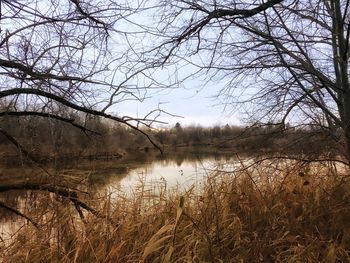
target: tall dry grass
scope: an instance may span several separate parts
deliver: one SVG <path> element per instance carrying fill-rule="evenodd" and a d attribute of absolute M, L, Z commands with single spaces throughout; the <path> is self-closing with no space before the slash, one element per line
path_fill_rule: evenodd
<path fill-rule="evenodd" d="M 38 229 L 29 224 L 24 226 L 10 242 L 2 242 L 0 251 L 3 262 L 240 262 L 350 262 L 350 182 L 346 176 L 342 176 L 331 170 L 290 169 L 286 166 L 282 169 L 276 168 L 249 170 L 233 173 L 214 172 L 210 174 L 201 189 L 190 189 L 186 192 L 167 192 L 164 184 L 160 184 L 157 192 L 152 192 L 142 183 L 132 196 L 120 193 L 106 194 L 88 202 L 109 217 L 103 220 L 85 213 L 84 223 L 73 208 L 58 198 L 51 198 L 49 202 L 43 198 L 30 214 L 42 224 Z"/>

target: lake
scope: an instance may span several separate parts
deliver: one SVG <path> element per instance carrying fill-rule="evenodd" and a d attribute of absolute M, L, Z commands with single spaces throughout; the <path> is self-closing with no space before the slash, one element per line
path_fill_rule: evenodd
<path fill-rule="evenodd" d="M 170 194 L 175 191 L 183 192 L 189 189 L 202 190 L 204 180 L 215 171 L 222 171 L 232 178 L 236 176 L 235 173 L 229 173 L 240 167 L 241 164 L 248 165 L 253 162 L 255 158 L 246 156 L 239 160 L 237 156 L 226 154 L 216 154 L 179 152 L 164 156 L 152 152 L 141 154 L 132 154 L 120 160 L 98 161 L 89 162 L 85 161 L 66 163 L 59 163 L 42 167 L 38 167 L 34 165 L 26 167 L 0 166 L 0 174 L 3 185 L 10 184 L 32 182 L 48 183 L 60 185 L 68 185 L 81 191 L 102 196 L 110 196 L 112 201 L 118 197 L 126 198 L 143 193 L 143 196 L 147 195 L 151 198 Z M 9 191 L 0 193 L 0 203 L 16 209 L 26 214 L 34 208 L 39 207 L 44 209 L 55 209 L 49 207 L 53 200 L 57 200 L 57 196 L 53 194 L 43 193 L 39 191 Z M 322 175 L 326 167 L 318 164 L 312 169 L 307 162 L 301 166 L 292 161 L 280 159 L 273 165 L 269 164 L 265 169 L 260 179 L 263 178 L 260 182 L 267 183 L 271 186 L 277 186 L 286 179 L 280 176 L 281 171 L 294 177 L 302 169 L 310 171 L 314 170 L 315 174 Z M 27 221 L 7 209 L 0 208 L 0 240 L 10 239 Z M 259 173 L 254 176 L 254 184 L 259 184 Z M 301 178 L 301 184 L 308 179 Z"/>
<path fill-rule="evenodd" d="M 111 195 L 112 197 L 118 194 L 131 195 L 141 190 L 156 195 L 166 191 L 184 191 L 194 186 L 199 190 L 203 181 L 216 168 L 229 169 L 226 165 L 235 163 L 230 155 L 225 154 L 188 153 L 182 152 L 173 155 L 162 156 L 152 153 L 140 155 L 132 155 L 121 160 L 99 161 L 88 162 L 86 161 L 67 163 L 62 164 L 58 163 L 53 166 L 39 167 L 34 166 L 21 169 L 13 167 L 1 167 L 0 174 L 4 178 L 3 182 L 14 182 L 18 183 L 31 182 L 31 177 L 35 177 L 34 182 L 40 181 L 45 183 L 54 182 L 60 184 L 63 182 L 71 183 L 84 191 Z M 16 209 L 24 213 L 28 212 L 32 207 L 42 200 L 40 193 L 33 191 L 9 191 L 0 194 L 0 201 L 8 206 Z M 27 221 L 4 208 L 0 208 L 0 234 L 2 239 L 9 238 Z"/>

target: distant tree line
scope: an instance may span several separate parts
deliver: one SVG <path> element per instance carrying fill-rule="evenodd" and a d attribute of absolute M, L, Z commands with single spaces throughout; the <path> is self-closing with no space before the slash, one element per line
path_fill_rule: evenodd
<path fill-rule="evenodd" d="M 88 5 L 81 1 L 65 1 L 65 5 L 57 5 L 55 1 L 45 1 L 45 5 L 30 1 L 2 1 L 0 13 L 1 27 L 0 60 L 2 86 L 0 88 L 1 117 L 12 119 L 0 127 L 0 134 L 19 149 L 22 155 L 41 153 L 49 155 L 94 152 L 109 152 L 146 147 L 159 147 L 148 135 L 158 139 L 160 145 L 191 146 L 208 144 L 213 147 L 226 148 L 235 147 L 239 150 L 266 150 L 280 151 L 291 148 L 300 151 L 310 150 L 307 144 L 316 141 L 311 148 L 327 152 L 326 140 L 338 145 L 338 154 L 350 161 L 350 86 L 349 75 L 350 1 L 294 1 L 290 3 L 281 0 L 253 1 L 177 1 L 124 1 L 89 1 Z M 216 127 L 210 128 L 192 127 L 182 128 L 180 124 L 175 129 L 144 134 L 145 127 L 151 127 L 164 112 L 160 107 L 153 109 L 143 117 L 119 116 L 110 112 L 119 103 L 131 100 L 142 102 L 149 97 L 149 90 L 159 90 L 186 86 L 189 79 L 201 81 L 204 89 L 217 84 L 219 103 L 228 108 L 240 106 L 242 116 L 250 122 L 262 121 L 277 124 L 245 129 L 234 127 Z M 96 136 L 88 129 L 100 123 L 101 137 Z M 305 125 L 292 130 L 286 128 L 288 122 L 298 125 Z M 146 136 L 148 143 L 131 130 L 135 130 Z M 274 130 L 281 126 L 282 135 L 274 135 Z M 112 129 L 106 120 L 115 122 L 117 126 Z M 129 30 L 120 32 L 120 24 Z M 288 146 L 280 146 L 280 141 L 286 141 Z M 159 72 L 169 72 L 167 77 Z M 128 128 L 119 128 L 120 123 Z M 45 125 L 43 118 L 48 118 Z"/>
<path fill-rule="evenodd" d="M 146 137 L 136 130 L 127 127 L 115 122 L 109 122 L 99 116 L 78 114 L 74 112 L 66 113 L 66 118 L 73 122 L 63 122 L 54 118 L 26 115 L 28 116 L 15 116 L 7 114 L 0 117 L 0 123 L 1 127 L 6 127 L 7 133 L 19 143 L 23 149 L 18 149 L 4 134 L 0 134 L 0 149 L 3 159 L 12 158 L 17 155 L 25 158 L 29 157 L 37 161 L 48 160 L 53 160 L 56 158 L 66 159 L 93 156 L 97 157 L 101 155 L 118 157 L 126 151 L 132 148 L 144 147 L 149 142 Z M 24 151 L 29 156 L 23 156 Z"/>
<path fill-rule="evenodd" d="M 158 142 L 169 147 L 195 147 L 206 146 L 217 150 L 241 153 L 263 153 L 308 154 L 334 154 L 340 150 L 338 146 L 334 146 L 334 142 L 338 141 L 342 138 L 331 136 L 328 131 L 322 129 L 317 126 L 302 126 L 298 128 L 292 127 L 288 124 L 283 126 L 270 123 L 265 125 L 258 125 L 246 127 L 230 125 L 208 127 L 194 126 L 183 127 L 178 123 L 172 128 L 157 131 L 154 135 Z"/>
<path fill-rule="evenodd" d="M 135 130 L 115 122 L 111 122 L 97 116 L 79 114 L 71 111 L 64 116 L 70 120 L 74 121 L 74 126 L 68 122 L 62 122 L 54 118 L 42 118 L 38 116 L 16 116 L 6 115 L 0 116 L 0 125 L 7 128 L 12 137 L 16 139 L 30 156 L 39 160 L 48 160 L 58 158 L 72 158 L 108 156 L 113 157 L 120 157 L 125 154 L 137 151 L 149 151 L 155 148 L 144 135 Z M 172 127 L 157 129 L 144 128 L 144 132 L 150 135 L 164 151 L 185 150 L 189 148 L 195 148 L 199 151 L 222 151 L 236 153 L 249 153 L 256 154 L 265 153 L 308 154 L 312 153 L 319 154 L 330 154 L 340 150 L 333 147 L 335 141 L 341 139 L 331 137 L 328 133 L 318 127 L 304 126 L 299 128 L 283 127 L 271 124 L 251 127 L 245 127 L 230 125 L 208 127 L 196 126 L 189 126 L 183 127 L 179 122 Z M 4 158 L 22 154 L 4 135 L 0 135 L 0 149 Z M 75 127 L 79 125 L 85 128 Z"/>

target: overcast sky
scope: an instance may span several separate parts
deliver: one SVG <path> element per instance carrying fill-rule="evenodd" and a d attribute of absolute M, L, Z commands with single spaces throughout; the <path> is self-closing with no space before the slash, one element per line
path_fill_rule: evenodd
<path fill-rule="evenodd" d="M 185 89 L 181 88 L 171 90 L 167 92 L 158 92 L 150 95 L 150 97 L 141 103 L 134 101 L 129 101 L 117 104 L 114 108 L 120 115 L 128 115 L 142 117 L 152 110 L 158 107 L 159 103 L 161 109 L 172 114 L 181 116 L 182 117 L 171 116 L 166 114 L 162 114 L 159 120 L 167 122 L 171 126 L 178 122 L 185 126 L 188 125 L 196 125 L 207 126 L 232 124 L 236 125 L 241 123 L 237 114 L 224 110 L 223 106 L 215 96 L 218 91 L 216 87 L 207 87 L 201 90 L 197 87 L 201 83 L 192 83 L 193 84 L 188 84 L 189 87 Z"/>
<path fill-rule="evenodd" d="M 196 77 L 188 77 L 199 69 L 184 61 L 156 69 L 154 73 L 151 77 L 164 85 L 165 89 L 147 90 L 147 99 L 141 102 L 129 100 L 115 104 L 108 110 L 121 116 L 133 116 L 141 118 L 151 111 L 155 109 L 160 105 L 161 109 L 171 114 L 181 116 L 177 117 L 165 114 L 161 115 L 158 120 L 166 122 L 171 126 L 178 122 L 185 126 L 188 125 L 198 125 L 207 126 L 233 124 L 236 125 L 241 123 L 237 114 L 224 110 L 223 104 L 215 97 L 224 84 L 216 82 L 204 87 L 204 83 L 209 83 L 208 80 L 204 80 Z M 128 21 L 135 21 L 132 23 L 120 22 L 117 27 L 128 33 L 128 43 L 133 43 L 133 50 L 141 53 L 146 50 L 150 50 L 164 41 L 159 37 L 147 33 L 142 33 L 146 25 L 151 27 L 156 28 L 159 18 L 154 18 L 154 10 L 151 12 L 145 11 L 128 17 Z M 117 46 L 112 50 L 124 50 L 121 46 L 121 36 L 112 34 L 108 44 Z M 147 82 L 149 80 L 143 80 L 142 74 L 137 77 L 139 81 L 129 81 L 127 84 L 143 85 L 143 81 Z M 123 79 L 125 75 L 117 73 L 115 79 Z M 119 62 L 117 59 L 115 63 L 115 68 L 119 71 Z M 180 80 L 181 83 L 175 88 L 177 80 Z M 198 58 L 198 63 L 204 58 Z M 197 59 L 187 57 L 188 60 Z M 181 82 L 182 79 L 186 79 L 186 82 Z M 166 89 L 167 85 L 173 88 Z M 138 27 L 140 23 L 144 27 Z M 128 45 L 124 47 L 128 50 Z"/>

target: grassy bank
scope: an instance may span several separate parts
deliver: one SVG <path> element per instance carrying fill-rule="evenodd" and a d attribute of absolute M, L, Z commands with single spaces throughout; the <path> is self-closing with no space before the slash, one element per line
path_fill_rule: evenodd
<path fill-rule="evenodd" d="M 350 262 L 350 181 L 333 170 L 323 167 L 317 170 L 287 166 L 253 170 L 249 170 L 233 173 L 225 173 L 213 172 L 203 184 L 203 189 L 190 189 L 186 192 L 167 191 L 165 184 L 158 183 L 156 195 L 140 182 L 140 186 L 131 197 L 117 192 L 96 197 L 92 200 L 85 197 L 86 201 L 107 216 L 104 220 L 89 214 L 84 214 L 83 221 L 74 207 L 68 206 L 65 200 L 52 196 L 37 196 L 29 215 L 41 225 L 37 228 L 30 224 L 24 226 L 12 240 L 1 243 L 0 255 L 4 262 Z"/>

